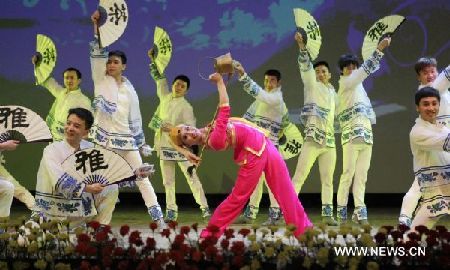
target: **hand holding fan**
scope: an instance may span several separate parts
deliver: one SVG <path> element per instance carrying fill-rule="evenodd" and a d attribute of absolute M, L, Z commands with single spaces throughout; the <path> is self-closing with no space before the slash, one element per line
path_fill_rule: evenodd
<path fill-rule="evenodd" d="M 297 31 L 302 34 L 303 40 L 310 55 L 312 61 L 316 59 L 319 53 L 321 45 L 321 35 L 319 26 L 313 16 L 306 11 L 299 8 L 293 9 Z"/>
<path fill-rule="evenodd" d="M 162 74 L 169 63 L 171 58 L 173 48 L 172 43 L 169 36 L 166 31 L 161 28 L 157 26 L 155 27 L 154 36 L 153 47 L 151 56 L 153 61 L 156 65 L 159 73 Z"/>
<path fill-rule="evenodd" d="M 127 3 L 123 0 L 100 0 L 98 8 L 100 15 L 99 25 L 97 30 L 99 43 L 100 47 L 105 47 L 111 44 L 117 40 L 123 33 L 127 25 L 129 17 Z"/>
<path fill-rule="evenodd" d="M 55 67 L 57 56 L 56 48 L 54 42 L 47 36 L 38 33 L 36 40 L 36 59 L 34 68 L 34 72 L 36 80 L 36 84 L 40 84 L 44 82 L 50 75 Z"/>

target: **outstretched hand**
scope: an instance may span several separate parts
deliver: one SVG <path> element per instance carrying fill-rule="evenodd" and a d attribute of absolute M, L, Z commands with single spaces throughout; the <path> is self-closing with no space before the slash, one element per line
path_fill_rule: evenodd
<path fill-rule="evenodd" d="M 16 149 L 20 143 L 19 141 L 15 140 L 7 140 L 7 141 L 0 143 L 0 151 L 11 151 Z"/>
<path fill-rule="evenodd" d="M 99 20 L 100 20 L 100 12 L 97 10 L 95 10 L 91 16 L 91 20 L 94 25 L 97 25 Z"/>
<path fill-rule="evenodd" d="M 304 42 L 302 34 L 297 31 L 298 32 L 296 32 L 294 37 L 297 42 L 297 43 L 299 47 L 299 49 L 303 50 L 307 47 L 306 46 Z"/>
<path fill-rule="evenodd" d="M 391 37 L 389 36 L 387 37 L 386 37 L 381 41 L 379 43 L 377 47 L 377 48 L 379 51 L 383 51 L 385 48 L 389 46 L 391 41 Z"/>
<path fill-rule="evenodd" d="M 210 75 L 209 74 L 209 79 L 210 81 L 215 83 L 217 84 L 221 82 L 223 83 L 223 78 L 221 74 L 216 72 L 217 73 L 214 73 Z"/>
<path fill-rule="evenodd" d="M 238 73 L 240 77 L 244 75 L 245 74 L 245 70 L 241 63 L 239 61 L 233 60 L 233 66 L 234 68 Z"/>

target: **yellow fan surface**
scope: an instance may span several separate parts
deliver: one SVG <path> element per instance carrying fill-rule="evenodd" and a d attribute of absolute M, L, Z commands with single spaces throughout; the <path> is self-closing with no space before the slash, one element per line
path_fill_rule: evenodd
<path fill-rule="evenodd" d="M 47 36 L 38 33 L 36 41 L 36 51 L 38 56 L 38 60 L 35 66 L 34 72 L 36 79 L 36 83 L 39 84 L 43 83 L 51 74 L 56 64 L 57 54 L 56 48 L 54 42 Z"/>
<path fill-rule="evenodd" d="M 100 12 L 100 21 L 99 32 L 101 44 L 102 47 L 106 47 L 116 41 L 124 32 L 128 22 L 129 18 L 128 8 L 126 2 L 123 0 L 100 0 L 98 8 Z"/>
<path fill-rule="evenodd" d="M 308 51 L 312 60 L 316 59 L 319 53 L 321 45 L 322 39 L 319 26 L 313 16 L 305 10 L 298 8 L 293 9 L 297 29 L 302 35 Z"/>
<path fill-rule="evenodd" d="M 166 31 L 156 25 L 154 33 L 154 43 L 153 47 L 154 53 L 154 61 L 157 67 L 159 72 L 162 74 L 169 63 L 172 55 L 173 46 L 169 36 Z"/>
<path fill-rule="evenodd" d="M 301 147 L 303 143 L 303 136 L 295 125 L 295 124 L 291 123 L 284 129 L 283 133 L 283 137 L 279 146 L 279 150 L 282 156 L 285 160 L 296 156 L 300 153 Z"/>

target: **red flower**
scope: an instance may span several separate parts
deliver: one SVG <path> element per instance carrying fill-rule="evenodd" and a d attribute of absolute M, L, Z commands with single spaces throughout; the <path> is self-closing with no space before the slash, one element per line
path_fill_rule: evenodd
<path fill-rule="evenodd" d="M 421 239 L 419 235 L 415 232 L 411 232 L 407 234 L 408 238 L 412 241 L 419 241 Z"/>
<path fill-rule="evenodd" d="M 199 251 L 197 250 L 193 252 L 191 256 L 192 256 L 192 260 L 195 262 L 200 262 L 201 258 L 202 260 L 203 254 Z"/>
<path fill-rule="evenodd" d="M 120 261 L 118 265 L 118 269 L 120 270 L 124 270 L 129 269 L 129 265 L 128 261 L 123 261 L 125 260 L 121 261 Z"/>
<path fill-rule="evenodd" d="M 138 231 L 135 231 L 131 232 L 131 233 L 129 237 L 129 243 L 131 244 L 135 244 L 133 245 L 139 246 L 143 245 L 143 242 L 140 236 L 140 232 Z"/>
<path fill-rule="evenodd" d="M 100 225 L 101 224 L 97 221 L 91 221 L 86 225 L 89 227 L 90 227 L 96 231 L 99 229 Z"/>
<path fill-rule="evenodd" d="M 163 229 L 163 232 L 162 230 L 161 235 L 165 237 L 169 237 L 170 235 L 170 229 Z"/>
<path fill-rule="evenodd" d="M 149 269 L 149 263 L 147 259 L 145 259 L 141 261 L 138 265 L 136 269 L 137 270 L 145 270 Z"/>
<path fill-rule="evenodd" d="M 75 251 L 80 254 L 86 254 L 86 252 L 88 248 L 88 244 L 85 242 L 78 242 L 77 246 L 75 247 Z"/>
<path fill-rule="evenodd" d="M 182 226 L 180 229 L 180 233 L 183 234 L 187 234 L 185 235 L 189 234 L 189 233 L 191 229 L 189 226 Z"/>
<path fill-rule="evenodd" d="M 217 265 L 221 265 L 224 261 L 224 258 L 221 254 L 217 254 L 214 258 L 214 263 L 219 264 Z"/>
<path fill-rule="evenodd" d="M 427 227 L 423 225 L 418 225 L 420 226 L 416 226 L 415 229 L 418 233 L 419 232 L 420 235 L 422 235 L 422 234 L 427 232 L 428 230 L 428 228 Z"/>
<path fill-rule="evenodd" d="M 436 231 L 438 231 L 440 233 L 446 232 L 448 231 L 446 227 L 442 225 L 436 225 Z"/>
<path fill-rule="evenodd" d="M 251 232 L 250 229 L 246 228 L 243 228 L 239 230 L 239 234 L 243 235 L 243 237 L 245 237 Z"/>
<path fill-rule="evenodd" d="M 385 225 L 381 227 L 385 229 L 386 229 L 388 234 L 394 229 L 394 227 L 389 225 Z"/>
<path fill-rule="evenodd" d="M 136 256 L 137 252 L 136 248 L 132 247 L 129 247 L 128 252 L 128 256 L 132 258 L 134 258 Z"/>
<path fill-rule="evenodd" d="M 232 265 L 236 266 L 237 268 L 241 268 L 241 267 L 243 264 L 244 260 L 243 256 L 239 255 L 238 256 L 234 256 L 232 259 Z"/>
<path fill-rule="evenodd" d="M 384 233 L 378 232 L 374 237 L 377 243 L 378 244 L 379 244 L 383 243 L 386 239 L 386 235 Z"/>
<path fill-rule="evenodd" d="M 198 230 L 198 223 L 195 223 L 191 225 L 191 228 L 195 231 L 197 232 Z"/>
<path fill-rule="evenodd" d="M 397 228 L 398 228 L 398 230 L 402 232 L 403 233 L 404 233 L 410 229 L 409 226 L 403 224 L 399 224 Z"/>
<path fill-rule="evenodd" d="M 173 220 L 171 220 L 171 222 L 170 220 L 168 224 L 169 228 L 176 230 L 174 229 L 178 226 L 178 222 Z"/>
<path fill-rule="evenodd" d="M 206 229 L 213 234 L 215 234 L 219 232 L 220 231 L 219 227 L 215 225 L 209 224 Z"/>
<path fill-rule="evenodd" d="M 116 247 L 113 252 L 113 256 L 119 257 L 124 255 L 125 252 L 123 248 L 121 247 Z"/>
<path fill-rule="evenodd" d="M 176 264 L 181 264 L 183 262 L 184 258 L 183 254 L 180 251 L 176 250 L 171 250 L 169 253 L 169 258 L 174 261 L 175 261 Z"/>
<path fill-rule="evenodd" d="M 82 262 L 81 260 L 80 266 L 80 270 L 89 270 L 90 268 L 90 263 L 87 261 L 83 260 Z"/>
<path fill-rule="evenodd" d="M 229 239 L 233 237 L 234 235 L 234 229 L 230 228 L 228 230 L 227 228 L 224 232 L 226 238 Z"/>
<path fill-rule="evenodd" d="M 112 254 L 113 250 L 113 246 L 106 246 L 102 248 L 101 252 L 104 258 L 105 257 L 110 257 Z"/>
<path fill-rule="evenodd" d="M 166 264 L 168 261 L 168 257 L 166 253 L 159 253 L 155 258 L 155 262 L 156 264 L 161 266 L 162 265 Z"/>
<path fill-rule="evenodd" d="M 105 232 L 107 234 L 112 232 L 111 230 L 111 226 L 109 225 L 103 225 L 101 231 Z"/>
<path fill-rule="evenodd" d="M 209 259 L 211 259 L 216 255 L 218 250 L 217 249 L 215 246 L 209 245 L 211 246 L 208 246 L 205 250 L 206 257 Z"/>
<path fill-rule="evenodd" d="M 131 228 L 127 225 L 122 225 L 120 229 L 120 234 L 123 236 L 127 235 L 129 233 L 130 229 Z"/>
<path fill-rule="evenodd" d="M 183 234 L 179 234 L 175 236 L 174 242 L 178 244 L 179 244 L 183 243 L 185 239 L 185 235 Z"/>
<path fill-rule="evenodd" d="M 97 255 L 97 248 L 93 246 L 88 246 L 86 250 L 86 255 L 90 256 L 94 256 Z"/>
<path fill-rule="evenodd" d="M 90 242 L 90 238 L 87 234 L 83 233 L 81 235 L 80 233 L 77 237 L 79 243 L 82 242 L 86 243 Z"/>
<path fill-rule="evenodd" d="M 230 243 L 228 239 L 224 239 L 220 242 L 222 243 L 220 244 L 223 250 L 227 250 L 229 246 Z"/>
<path fill-rule="evenodd" d="M 231 251 L 236 255 L 243 255 L 245 252 L 245 246 L 243 241 L 236 241 L 232 243 Z"/>
<path fill-rule="evenodd" d="M 95 236 L 95 240 L 98 242 L 102 242 L 106 240 L 107 240 L 107 233 L 104 232 L 104 231 L 100 231 L 96 233 Z"/>
<path fill-rule="evenodd" d="M 158 226 L 156 222 L 152 222 L 152 224 L 151 222 L 149 226 L 152 231 L 156 230 L 158 227 Z"/>
<path fill-rule="evenodd" d="M 146 248 L 147 248 L 151 250 L 153 250 L 154 249 L 156 245 L 156 240 L 155 242 L 154 238 L 152 238 L 148 237 L 146 241 Z"/>

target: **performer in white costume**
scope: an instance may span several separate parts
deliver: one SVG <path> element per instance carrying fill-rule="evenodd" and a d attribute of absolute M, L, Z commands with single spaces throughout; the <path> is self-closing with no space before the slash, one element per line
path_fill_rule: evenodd
<path fill-rule="evenodd" d="M 424 225 L 430 228 L 435 224 L 440 217 L 450 214 L 450 181 L 448 177 L 450 173 L 450 129 L 437 121 L 439 109 L 440 96 L 438 91 L 431 87 L 424 87 L 416 93 L 415 98 L 416 108 L 420 116 L 416 122 L 410 133 L 410 144 L 413 157 L 413 164 L 415 175 L 421 190 L 423 198 L 419 206 L 411 225 L 411 229 L 419 225 Z"/>
<path fill-rule="evenodd" d="M 59 84 L 53 77 L 50 77 L 40 85 L 50 90 L 49 91 L 55 98 L 49 113 L 46 119 L 47 124 L 49 127 L 54 141 L 59 141 L 64 139 L 64 126 L 66 122 L 69 109 L 81 107 L 90 110 L 91 110 L 91 102 L 89 98 L 83 94 L 79 86 L 81 82 L 82 76 L 81 72 L 77 69 L 69 66 L 63 73 L 64 87 Z M 32 56 L 32 63 L 35 64 L 37 60 L 37 56 Z"/>
<path fill-rule="evenodd" d="M 337 98 L 336 91 L 330 82 L 331 76 L 327 62 L 321 61 L 312 64 L 301 34 L 297 32 L 295 38 L 299 47 L 299 52 L 298 63 L 301 76 L 304 86 L 304 104 L 300 116 L 300 121 L 304 127 L 305 139 L 297 164 L 294 176 L 292 178 L 296 192 L 299 193 L 316 159 L 318 160 L 322 188 L 321 192 L 322 208 L 321 213 L 323 222 L 329 225 L 337 225 L 337 223 L 333 218 L 333 178 L 336 160 L 336 153 L 334 133 L 335 109 Z"/>
<path fill-rule="evenodd" d="M 440 106 L 436 121 L 450 128 L 450 94 L 448 90 L 450 86 L 450 65 L 439 74 L 437 70 L 437 61 L 433 58 L 424 57 L 418 60 L 415 65 L 415 69 L 419 82 L 419 90 L 427 86 L 430 86 L 438 90 L 440 95 Z M 404 225 L 411 226 L 412 219 L 422 194 L 416 177 L 412 185 L 403 198 L 403 200 L 399 218 L 399 223 Z"/>
<path fill-rule="evenodd" d="M 341 72 L 339 83 L 337 115 L 342 133 L 341 140 L 343 151 L 343 170 L 340 180 L 337 197 L 337 220 L 344 223 L 347 219 L 347 205 L 350 188 L 353 181 L 353 194 L 355 207 L 352 218 L 356 222 L 360 224 L 368 224 L 367 208 L 364 202 L 364 198 L 367 175 L 370 165 L 373 141 L 372 125 L 376 122 L 375 115 L 372 106 L 362 83 L 369 75 L 379 69 L 379 62 L 383 55 L 382 51 L 390 44 L 390 37 L 386 37 L 378 44 L 377 48 L 369 58 L 359 67 L 359 63 L 357 57 L 353 55 L 342 55 L 339 60 L 339 65 Z"/>
<path fill-rule="evenodd" d="M 195 126 L 196 120 L 194 116 L 193 109 L 189 102 L 184 98 L 190 86 L 190 81 L 188 77 L 184 75 L 180 75 L 176 76 L 172 83 L 172 91 L 170 92 L 165 74 L 160 74 L 155 64 L 152 59 L 152 51 L 149 51 L 149 56 L 152 61 L 150 65 L 150 73 L 156 84 L 157 88 L 157 95 L 160 101 L 159 105 L 148 126 L 155 131 L 154 147 L 160 159 L 161 172 L 166 195 L 166 220 L 177 220 L 178 214 L 178 206 L 176 203 L 175 180 L 175 165 L 178 164 L 187 181 L 192 192 L 195 200 L 200 207 L 204 219 L 211 215 L 202 185 L 195 170 L 194 169 L 191 176 L 187 170 L 192 165 L 184 156 L 174 149 L 170 141 L 169 134 L 170 128 L 180 125 L 184 125 Z"/>
<path fill-rule="evenodd" d="M 88 185 L 78 182 L 63 170 L 61 163 L 75 152 L 95 146 L 93 144 L 83 139 L 87 136 L 90 128 L 93 122 L 93 117 L 91 112 L 83 108 L 74 108 L 69 111 L 67 120 L 64 128 L 65 132 L 65 139 L 48 145 L 44 150 L 37 176 L 36 191 L 36 210 L 40 216 L 47 220 L 63 220 L 68 219 L 72 221 L 85 221 L 90 217 L 102 224 L 109 224 L 111 220 L 113 212 L 118 195 L 118 189 L 117 185 L 112 185 L 105 187 L 98 183 Z"/>
<path fill-rule="evenodd" d="M 279 146 L 279 139 L 283 129 L 289 124 L 289 120 L 288 111 L 283 99 L 281 88 L 281 73 L 277 70 L 270 69 L 265 72 L 264 81 L 264 89 L 251 79 L 245 71 L 244 67 L 239 62 L 235 62 L 234 66 L 239 74 L 239 81 L 243 83 L 243 89 L 255 99 L 246 112 L 243 117 L 248 120 L 269 131 L 270 133 L 270 139 L 275 146 Z M 250 223 L 255 220 L 258 212 L 263 190 L 263 183 L 265 182 L 264 173 L 251 196 L 243 215 L 239 220 L 242 223 Z M 275 224 L 282 220 L 282 214 L 279 205 L 268 187 L 270 202 L 269 215 L 268 220 L 262 224 L 267 225 Z"/>
<path fill-rule="evenodd" d="M 94 82 L 94 99 L 93 103 L 94 115 L 94 123 L 89 135 L 95 143 L 112 150 L 122 156 L 135 169 L 139 168 L 142 164 L 142 159 L 138 150 L 145 152 L 143 147 L 147 147 L 142 127 L 142 121 L 137 93 L 129 80 L 125 77 L 122 74 L 126 67 L 126 57 L 124 53 L 120 51 L 113 51 L 108 53 L 105 48 L 100 49 L 97 39 L 90 43 L 91 51 L 91 60 L 92 78 Z M 136 182 L 143 198 L 149 214 L 153 220 L 158 222 L 160 226 L 166 226 L 163 220 L 163 215 L 154 190 L 148 178 Z M 94 25 L 95 34 L 97 30 L 97 24 L 101 14 L 96 10 L 91 17 Z"/>
<path fill-rule="evenodd" d="M 0 143 L 0 218 L 4 218 L 9 217 L 11 205 L 15 194 L 15 183 L 19 183 L 11 176 L 3 166 L 3 158 L 1 152 L 4 151 L 12 151 L 16 149 L 19 144 L 19 141 L 9 140 L 4 142 Z M 30 195 L 33 199 L 33 204 L 30 206 L 34 206 L 34 198 Z M 29 195 L 29 193 L 25 188 L 25 190 Z M 19 184 L 20 187 L 24 188 Z"/>

